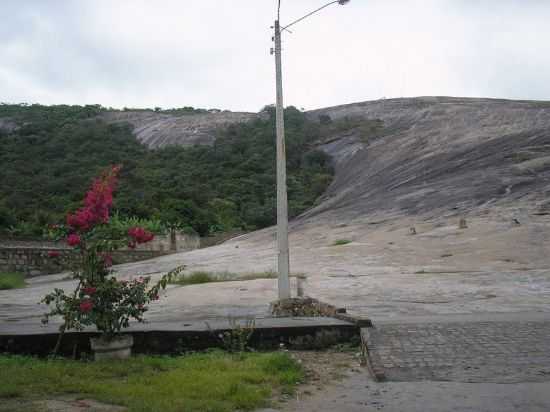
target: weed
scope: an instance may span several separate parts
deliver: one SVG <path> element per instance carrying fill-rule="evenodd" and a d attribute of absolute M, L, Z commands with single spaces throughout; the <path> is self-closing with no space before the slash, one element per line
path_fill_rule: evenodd
<path fill-rule="evenodd" d="M 24 279 L 24 275 L 20 273 L 0 273 L 0 290 L 11 289 L 22 288 L 26 286 L 26 283 Z"/>
<path fill-rule="evenodd" d="M 248 343 L 255 329 L 255 318 L 246 318 L 244 324 L 236 317 L 229 317 L 228 319 L 230 327 L 231 328 L 216 335 L 208 323 L 206 322 L 208 328 L 220 341 L 225 350 L 231 353 L 240 353 L 245 352 L 248 348 Z"/>
<path fill-rule="evenodd" d="M 348 244 L 352 242 L 351 240 L 345 239 L 338 239 L 331 245 L 334 246 L 339 246 Z"/>
<path fill-rule="evenodd" d="M 188 274 L 184 273 L 181 273 L 173 278 L 170 283 L 183 286 L 217 282 L 238 281 L 245 281 L 259 279 L 274 279 L 278 276 L 274 271 L 258 272 L 254 272 L 243 274 L 228 272 L 219 272 L 195 271 Z"/>

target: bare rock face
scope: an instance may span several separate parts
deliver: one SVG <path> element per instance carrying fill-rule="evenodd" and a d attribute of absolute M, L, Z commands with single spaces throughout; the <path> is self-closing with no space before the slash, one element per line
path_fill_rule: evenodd
<path fill-rule="evenodd" d="M 468 212 L 474 209 L 483 209 L 495 204 L 506 204 L 530 209 L 546 210 L 543 204 L 550 190 L 550 102 L 468 98 L 438 97 L 421 97 L 371 101 L 331 107 L 307 112 L 308 117 L 315 121 L 328 116 L 334 121 L 345 117 L 368 120 L 380 119 L 384 122 L 381 132 L 365 141 L 358 131 L 347 131 L 335 136 L 320 144 L 320 148 L 332 156 L 337 171 L 334 181 L 317 206 L 298 219 L 297 223 L 317 215 L 337 212 L 338 219 L 351 219 L 377 212 L 415 215 Z M 250 121 L 262 115 L 251 113 L 226 112 L 182 115 L 178 116 L 145 110 L 106 113 L 102 117 L 110 122 L 126 122 L 132 125 L 137 138 L 151 148 L 173 145 L 212 144 L 216 137 L 216 130 L 233 123 Z"/>
<path fill-rule="evenodd" d="M 497 203 L 538 209 L 550 192 L 550 102 L 520 101 L 439 97 L 423 97 L 381 100 L 333 107 L 307 112 L 311 119 L 327 114 L 334 120 L 347 116 L 368 119 L 383 119 L 384 128 L 380 135 L 362 143 L 358 136 L 348 135 L 321 147 L 336 158 L 336 177 L 319 206 L 305 214 L 303 218 L 338 210 L 338 217 L 352 218 L 379 211 L 419 215 L 447 211 L 470 211 L 474 208 L 485 208 Z"/>
<path fill-rule="evenodd" d="M 147 110 L 138 111 L 108 112 L 100 116 L 109 123 L 127 123 L 131 125 L 138 140 L 150 148 L 155 148 L 170 145 L 178 145 L 189 146 L 197 144 L 212 144 L 215 139 L 217 129 L 233 123 L 245 122 L 257 118 L 259 114 L 240 112 L 223 112 L 177 115 L 165 114 Z"/>
<path fill-rule="evenodd" d="M 12 119 L 8 118 L 0 118 L 0 130 L 3 131 L 10 132 L 17 129 L 18 125 Z"/>

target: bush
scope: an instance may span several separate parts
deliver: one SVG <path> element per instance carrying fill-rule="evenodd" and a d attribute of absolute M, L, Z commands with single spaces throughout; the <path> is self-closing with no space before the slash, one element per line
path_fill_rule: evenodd
<path fill-rule="evenodd" d="M 119 191 L 113 206 L 118 221 L 115 226 L 127 227 L 131 219 L 139 219 L 139 225 L 155 233 L 162 232 L 165 227 L 190 228 L 202 236 L 221 231 L 258 229 L 274 224 L 276 220 L 275 195 L 275 127 L 274 110 L 270 109 L 262 117 L 250 122 L 232 125 L 219 131 L 213 146 L 171 147 L 149 150 L 137 141 L 128 125 L 106 123 L 98 116 L 106 110 L 100 106 L 74 106 L 0 105 L 0 117 L 9 117 L 21 126 L 17 129 L 3 132 L 0 136 L 0 232 L 18 236 L 36 236 L 41 234 L 44 223 L 62 220 L 68 211 L 79 205 L 81 188 L 85 186 L 102 170 L 110 164 L 124 164 L 120 179 L 124 184 Z M 290 217 L 294 217 L 312 205 L 330 181 L 333 171 L 326 154 L 312 150 L 323 130 L 317 122 L 308 121 L 303 113 L 292 107 L 285 109 L 287 154 L 287 171 L 289 186 Z M 169 114 L 183 115 L 203 109 L 181 108 L 160 111 Z"/>
<path fill-rule="evenodd" d="M 93 325 L 101 332 L 104 339 L 111 339 L 124 328 L 128 327 L 131 319 L 141 322 L 150 302 L 159 299 L 159 290 L 165 288 L 173 272 L 164 276 L 155 285 L 149 286 L 150 277 L 141 277 L 129 281 L 117 279 L 111 271 L 113 251 L 123 246 L 135 247 L 136 244 L 145 243 L 153 239 L 155 235 L 140 227 L 132 227 L 119 237 L 109 237 L 113 230 L 109 226 L 114 192 L 120 167 L 116 166 L 107 170 L 98 178 L 94 182 L 86 194 L 83 207 L 66 216 L 66 225 L 51 226 L 50 230 L 57 238 L 62 237 L 66 239 L 68 245 L 74 248 L 77 253 L 72 277 L 78 281 L 76 288 L 72 293 L 66 294 L 64 290 L 57 288 L 43 298 L 42 302 L 50 306 L 50 311 L 44 315 L 43 323 L 47 323 L 52 315 L 63 317 L 62 332 L 69 329 L 82 330 L 85 326 Z"/>

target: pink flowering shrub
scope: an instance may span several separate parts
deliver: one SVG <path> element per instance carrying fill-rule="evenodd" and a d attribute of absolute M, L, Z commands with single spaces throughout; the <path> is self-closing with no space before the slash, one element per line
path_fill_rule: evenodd
<path fill-rule="evenodd" d="M 48 257 L 54 259 L 52 258 L 57 258 L 61 256 L 61 253 L 58 251 L 52 250 L 47 252 Z"/>
<path fill-rule="evenodd" d="M 50 312 L 45 314 L 43 321 L 46 324 L 51 316 L 61 316 L 64 322 L 60 330 L 73 329 L 80 330 L 92 324 L 109 339 L 123 328 L 128 327 L 131 319 L 141 322 L 150 302 L 158 299 L 160 290 L 165 288 L 172 274 L 165 275 L 157 284 L 150 285 L 150 277 L 142 277 L 129 281 L 116 279 L 111 270 L 113 251 L 126 246 L 133 248 L 138 244 L 149 242 L 154 238 L 153 234 L 140 227 L 130 228 L 126 237 L 113 239 L 106 228 L 109 220 L 120 167 L 116 166 L 104 172 L 99 178 L 95 179 L 90 190 L 86 193 L 83 206 L 75 212 L 67 215 L 66 226 L 49 226 L 58 239 L 64 238 L 69 246 L 73 247 L 77 253 L 72 276 L 78 281 L 75 291 L 68 295 L 61 289 L 57 289 L 45 296 L 42 302 L 50 305 Z"/>
<path fill-rule="evenodd" d="M 140 227 L 133 227 L 128 230 L 128 234 L 132 240 L 130 242 L 128 245 L 130 248 L 134 248 L 138 244 L 146 243 L 150 241 L 154 238 L 153 234 Z"/>

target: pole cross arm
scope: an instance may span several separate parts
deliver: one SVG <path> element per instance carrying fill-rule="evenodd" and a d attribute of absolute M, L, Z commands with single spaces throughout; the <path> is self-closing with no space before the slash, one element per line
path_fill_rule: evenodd
<path fill-rule="evenodd" d="M 285 26 L 280 29 L 281 31 L 286 30 L 290 27 L 303 20 L 318 12 L 327 7 L 333 4 L 336 4 L 343 5 L 347 4 L 350 0 L 336 0 L 328 3 L 315 10 L 296 20 Z"/>

